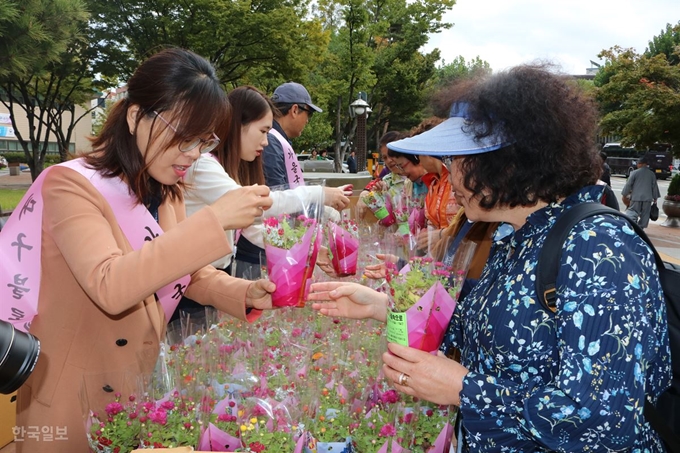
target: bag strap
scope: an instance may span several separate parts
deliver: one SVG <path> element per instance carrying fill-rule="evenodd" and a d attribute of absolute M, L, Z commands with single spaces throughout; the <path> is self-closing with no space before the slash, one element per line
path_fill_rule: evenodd
<path fill-rule="evenodd" d="M 623 213 L 596 202 L 584 202 L 567 209 L 560 215 L 548 234 L 539 255 L 536 277 L 536 287 L 540 302 L 550 311 L 556 312 L 556 279 L 558 274 L 562 247 L 573 227 L 582 220 L 595 215 L 606 214 L 614 215 L 625 219 L 640 237 L 648 244 L 654 255 L 658 270 L 664 269 L 664 263 L 651 241 L 643 230 L 627 216 Z"/>
<path fill-rule="evenodd" d="M 544 308 L 554 313 L 557 309 L 556 304 L 557 295 L 556 290 L 556 282 L 561 257 L 562 247 L 573 227 L 582 220 L 595 215 L 606 214 L 614 215 L 625 219 L 639 236 L 648 244 L 654 255 L 658 270 L 662 278 L 665 271 L 665 265 L 658 252 L 645 232 L 631 219 L 623 213 L 596 202 L 584 202 L 565 210 L 558 218 L 548 234 L 540 252 L 536 268 L 536 283 L 537 295 Z M 659 435 L 671 453 L 680 453 L 680 437 L 669 428 L 663 417 L 646 397 L 644 403 L 644 417 L 650 425 Z"/>

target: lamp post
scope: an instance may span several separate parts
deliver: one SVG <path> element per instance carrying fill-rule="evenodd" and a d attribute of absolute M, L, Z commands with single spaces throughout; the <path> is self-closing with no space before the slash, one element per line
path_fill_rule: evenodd
<path fill-rule="evenodd" d="M 362 171 L 366 170 L 367 156 L 367 138 L 366 123 L 368 115 L 371 110 L 368 103 L 360 97 L 350 104 L 351 111 L 357 120 L 357 124 L 355 136 L 356 136 L 357 164 L 357 171 Z"/>

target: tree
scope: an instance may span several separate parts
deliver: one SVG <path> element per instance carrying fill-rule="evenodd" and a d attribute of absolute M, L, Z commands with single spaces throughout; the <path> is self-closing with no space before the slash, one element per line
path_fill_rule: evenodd
<path fill-rule="evenodd" d="M 321 31 L 321 23 L 314 19 L 305 20 L 306 0 L 265 0 L 243 1 L 221 0 L 187 0 L 180 2 L 173 0 L 88 0 L 93 16 L 93 26 L 95 30 L 95 42 L 102 46 L 96 67 L 104 74 L 120 75 L 123 80 L 128 78 L 141 61 L 165 47 L 176 46 L 191 50 L 206 58 L 215 66 L 224 85 L 236 85 L 255 82 L 261 87 L 292 79 L 300 79 L 320 61 L 320 57 L 329 37 Z"/>
<path fill-rule="evenodd" d="M 17 53 L 19 63 L 12 65 L 0 75 L 0 100 L 9 110 L 17 138 L 24 152 L 34 180 L 42 171 L 50 137 L 54 134 L 64 160 L 73 129 L 79 118 L 74 117 L 75 105 L 86 100 L 93 91 L 87 51 L 87 40 L 81 31 L 86 29 L 88 15 L 82 2 L 78 0 L 27 0 L 19 9 L 20 13 L 4 23 L 2 28 L 6 34 L 5 46 L 1 46 L 0 60 L 13 59 L 16 52 L 30 53 L 28 42 L 35 42 L 38 58 L 34 55 L 25 57 Z M 28 137 L 24 137 L 16 122 L 18 114 L 25 115 L 28 121 Z M 71 112 L 71 121 L 65 125 L 65 112 Z"/>
<path fill-rule="evenodd" d="M 12 74 L 17 75 L 25 74 L 56 60 L 67 47 L 73 34 L 76 30 L 76 23 L 74 19 L 78 20 L 83 18 L 83 6 L 80 0 L 27 0 L 20 2 L 13 0 L 0 0 L 0 49 L 0 77 L 5 77 Z"/>
<path fill-rule="evenodd" d="M 664 54 L 670 65 L 678 65 L 680 62 L 680 57 L 676 52 L 677 46 L 680 46 L 680 21 L 674 26 L 667 24 L 665 30 L 662 30 L 658 36 L 654 36 L 650 42 L 648 47 L 645 52 L 644 55 L 648 57 L 652 57 L 659 54 Z"/>
<path fill-rule="evenodd" d="M 373 111 L 369 118 L 369 142 L 378 140 L 387 127 L 404 129 L 416 124 L 421 120 L 426 102 L 426 83 L 434 74 L 436 61 L 440 58 L 438 49 L 424 55 L 420 50 L 428 40 L 428 36 L 450 26 L 442 21 L 443 14 L 454 5 L 454 0 L 419 0 L 415 1 L 397 0 L 320 0 L 316 13 L 331 35 L 331 41 L 324 60 L 317 73 L 310 78 L 317 92 L 325 93 L 321 96 L 326 102 L 325 107 L 328 111 L 328 121 L 335 124 L 335 144 L 336 168 L 338 168 L 354 136 L 355 123 L 349 114 L 348 105 L 356 99 L 359 91 L 367 92 L 368 101 Z"/>
<path fill-rule="evenodd" d="M 492 70 L 490 64 L 482 59 L 478 56 L 467 62 L 463 56 L 458 56 L 450 63 L 443 62 L 437 69 L 434 77 L 432 81 L 435 89 L 448 86 L 456 80 L 468 78 L 483 74 L 490 74 Z"/>
<path fill-rule="evenodd" d="M 632 50 L 615 47 L 607 51 L 603 51 L 599 56 L 605 59 L 605 65 L 595 78 L 595 84 L 598 88 L 596 96 L 601 105 L 604 115 L 600 123 L 603 134 L 617 134 L 623 137 L 622 144 L 640 147 L 648 147 L 658 142 L 672 144 L 677 153 L 680 149 L 680 66 L 671 64 L 663 52 L 653 56 L 639 55 Z M 676 49 L 675 56 L 680 56 Z"/>

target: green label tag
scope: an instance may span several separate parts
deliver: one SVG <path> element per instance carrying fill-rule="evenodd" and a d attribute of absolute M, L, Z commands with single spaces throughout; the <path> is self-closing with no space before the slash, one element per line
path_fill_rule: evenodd
<path fill-rule="evenodd" d="M 405 313 L 388 311 L 387 318 L 387 341 L 406 346 L 409 346 L 408 339 L 408 334 L 407 317 Z"/>
<path fill-rule="evenodd" d="M 378 220 L 381 220 L 385 218 L 389 215 L 389 211 L 384 207 L 382 207 L 380 208 L 374 212 L 374 214 Z"/>

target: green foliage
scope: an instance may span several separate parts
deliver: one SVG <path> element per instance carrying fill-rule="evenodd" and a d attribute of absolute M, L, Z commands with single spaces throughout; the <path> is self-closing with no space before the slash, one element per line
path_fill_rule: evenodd
<path fill-rule="evenodd" d="M 463 56 L 457 56 L 452 63 L 447 64 L 444 62 L 437 68 L 436 73 L 433 79 L 433 83 L 437 89 L 449 85 L 456 80 L 474 77 L 478 75 L 487 74 L 491 73 L 491 68 L 489 63 L 483 60 L 478 56 L 467 62 Z"/>
<path fill-rule="evenodd" d="M 7 153 L 2 154 L 6 159 L 8 163 L 25 163 L 26 157 L 25 159 L 25 154 L 22 152 L 11 152 Z"/>
<path fill-rule="evenodd" d="M 604 135 L 613 134 L 622 136 L 624 146 L 634 144 L 638 147 L 649 147 L 658 142 L 673 144 L 675 150 L 680 150 L 680 65 L 671 65 L 663 53 L 652 56 L 638 55 L 633 50 L 616 47 L 598 54 L 607 61 L 594 80 L 598 88 L 596 96 L 604 115 L 601 121 L 600 126 Z"/>
<path fill-rule="evenodd" d="M 318 71 L 310 77 L 310 82 L 325 103 L 321 104 L 328 113 L 328 123 L 334 124 L 335 134 L 336 159 L 341 159 L 354 138 L 356 122 L 349 114 L 348 105 L 355 99 L 360 91 L 366 92 L 372 111 L 368 119 L 368 143 L 374 143 L 387 127 L 394 129 L 407 129 L 420 122 L 425 115 L 424 111 L 427 101 L 427 82 L 435 74 L 435 64 L 440 57 L 438 49 L 424 55 L 420 50 L 427 42 L 431 33 L 435 33 L 451 26 L 442 21 L 443 14 L 453 6 L 455 0 L 420 0 L 416 1 L 396 0 L 323 0 L 313 12 L 331 35 L 330 44 Z M 338 108 L 338 96 L 342 100 Z M 342 141 L 345 148 L 340 149 Z"/>
<path fill-rule="evenodd" d="M 27 0 L 20 2 L 8 0 L 0 0 L 0 50 L 0 77 L 25 75 L 41 69 L 51 62 L 58 61 L 62 53 L 67 49 L 72 37 L 78 30 L 80 22 L 87 19 L 82 0 Z"/>
<path fill-rule="evenodd" d="M 680 174 L 676 174 L 671 180 L 668 187 L 667 192 L 667 196 L 680 196 Z"/>
<path fill-rule="evenodd" d="M 130 75 L 141 61 L 165 47 L 176 46 L 189 49 L 209 59 L 216 67 L 221 80 L 226 84 L 251 83 L 265 89 L 290 79 L 303 80 L 310 69 L 317 64 L 329 37 L 322 32 L 320 23 L 314 19 L 308 20 L 300 12 L 306 2 L 299 0 L 271 0 L 247 1 L 215 0 L 189 0 L 181 2 L 170 0 L 124 0 L 113 2 L 106 0 L 88 0 L 94 18 L 96 42 L 100 44 L 102 53 L 96 65 L 103 74 L 120 74 L 124 78 Z"/>
<path fill-rule="evenodd" d="M 659 54 L 664 54 L 670 65 L 678 65 L 680 62 L 680 56 L 676 49 L 680 44 L 680 21 L 674 26 L 667 24 L 665 30 L 662 30 L 658 36 L 654 36 L 649 43 L 649 47 L 645 51 L 644 55 L 648 57 L 652 57 Z"/>
<path fill-rule="evenodd" d="M 95 95 L 97 86 L 90 63 L 94 50 L 89 46 L 87 23 L 89 16 L 81 0 L 63 0 L 51 1 L 29 0 L 14 19 L 1 26 L 10 38 L 6 40 L 7 46 L 0 46 L 0 61 L 14 56 L 13 52 L 18 52 L 17 57 L 21 61 L 23 51 L 29 55 L 25 61 L 33 63 L 11 66 L 9 71 L 0 71 L 0 90 L 5 94 L 0 99 L 11 115 L 16 135 L 26 155 L 24 160 L 29 166 L 34 180 L 44 167 L 48 141 L 56 141 L 60 148 L 61 160 L 66 160 L 71 137 L 78 121 L 88 113 L 76 117 L 75 110 L 77 105 L 86 105 Z M 28 122 L 27 130 L 16 127 L 16 119 L 23 116 Z M 25 41 L 25 36 L 33 36 L 33 40 Z M 40 60 L 34 62 L 36 54 Z"/>

